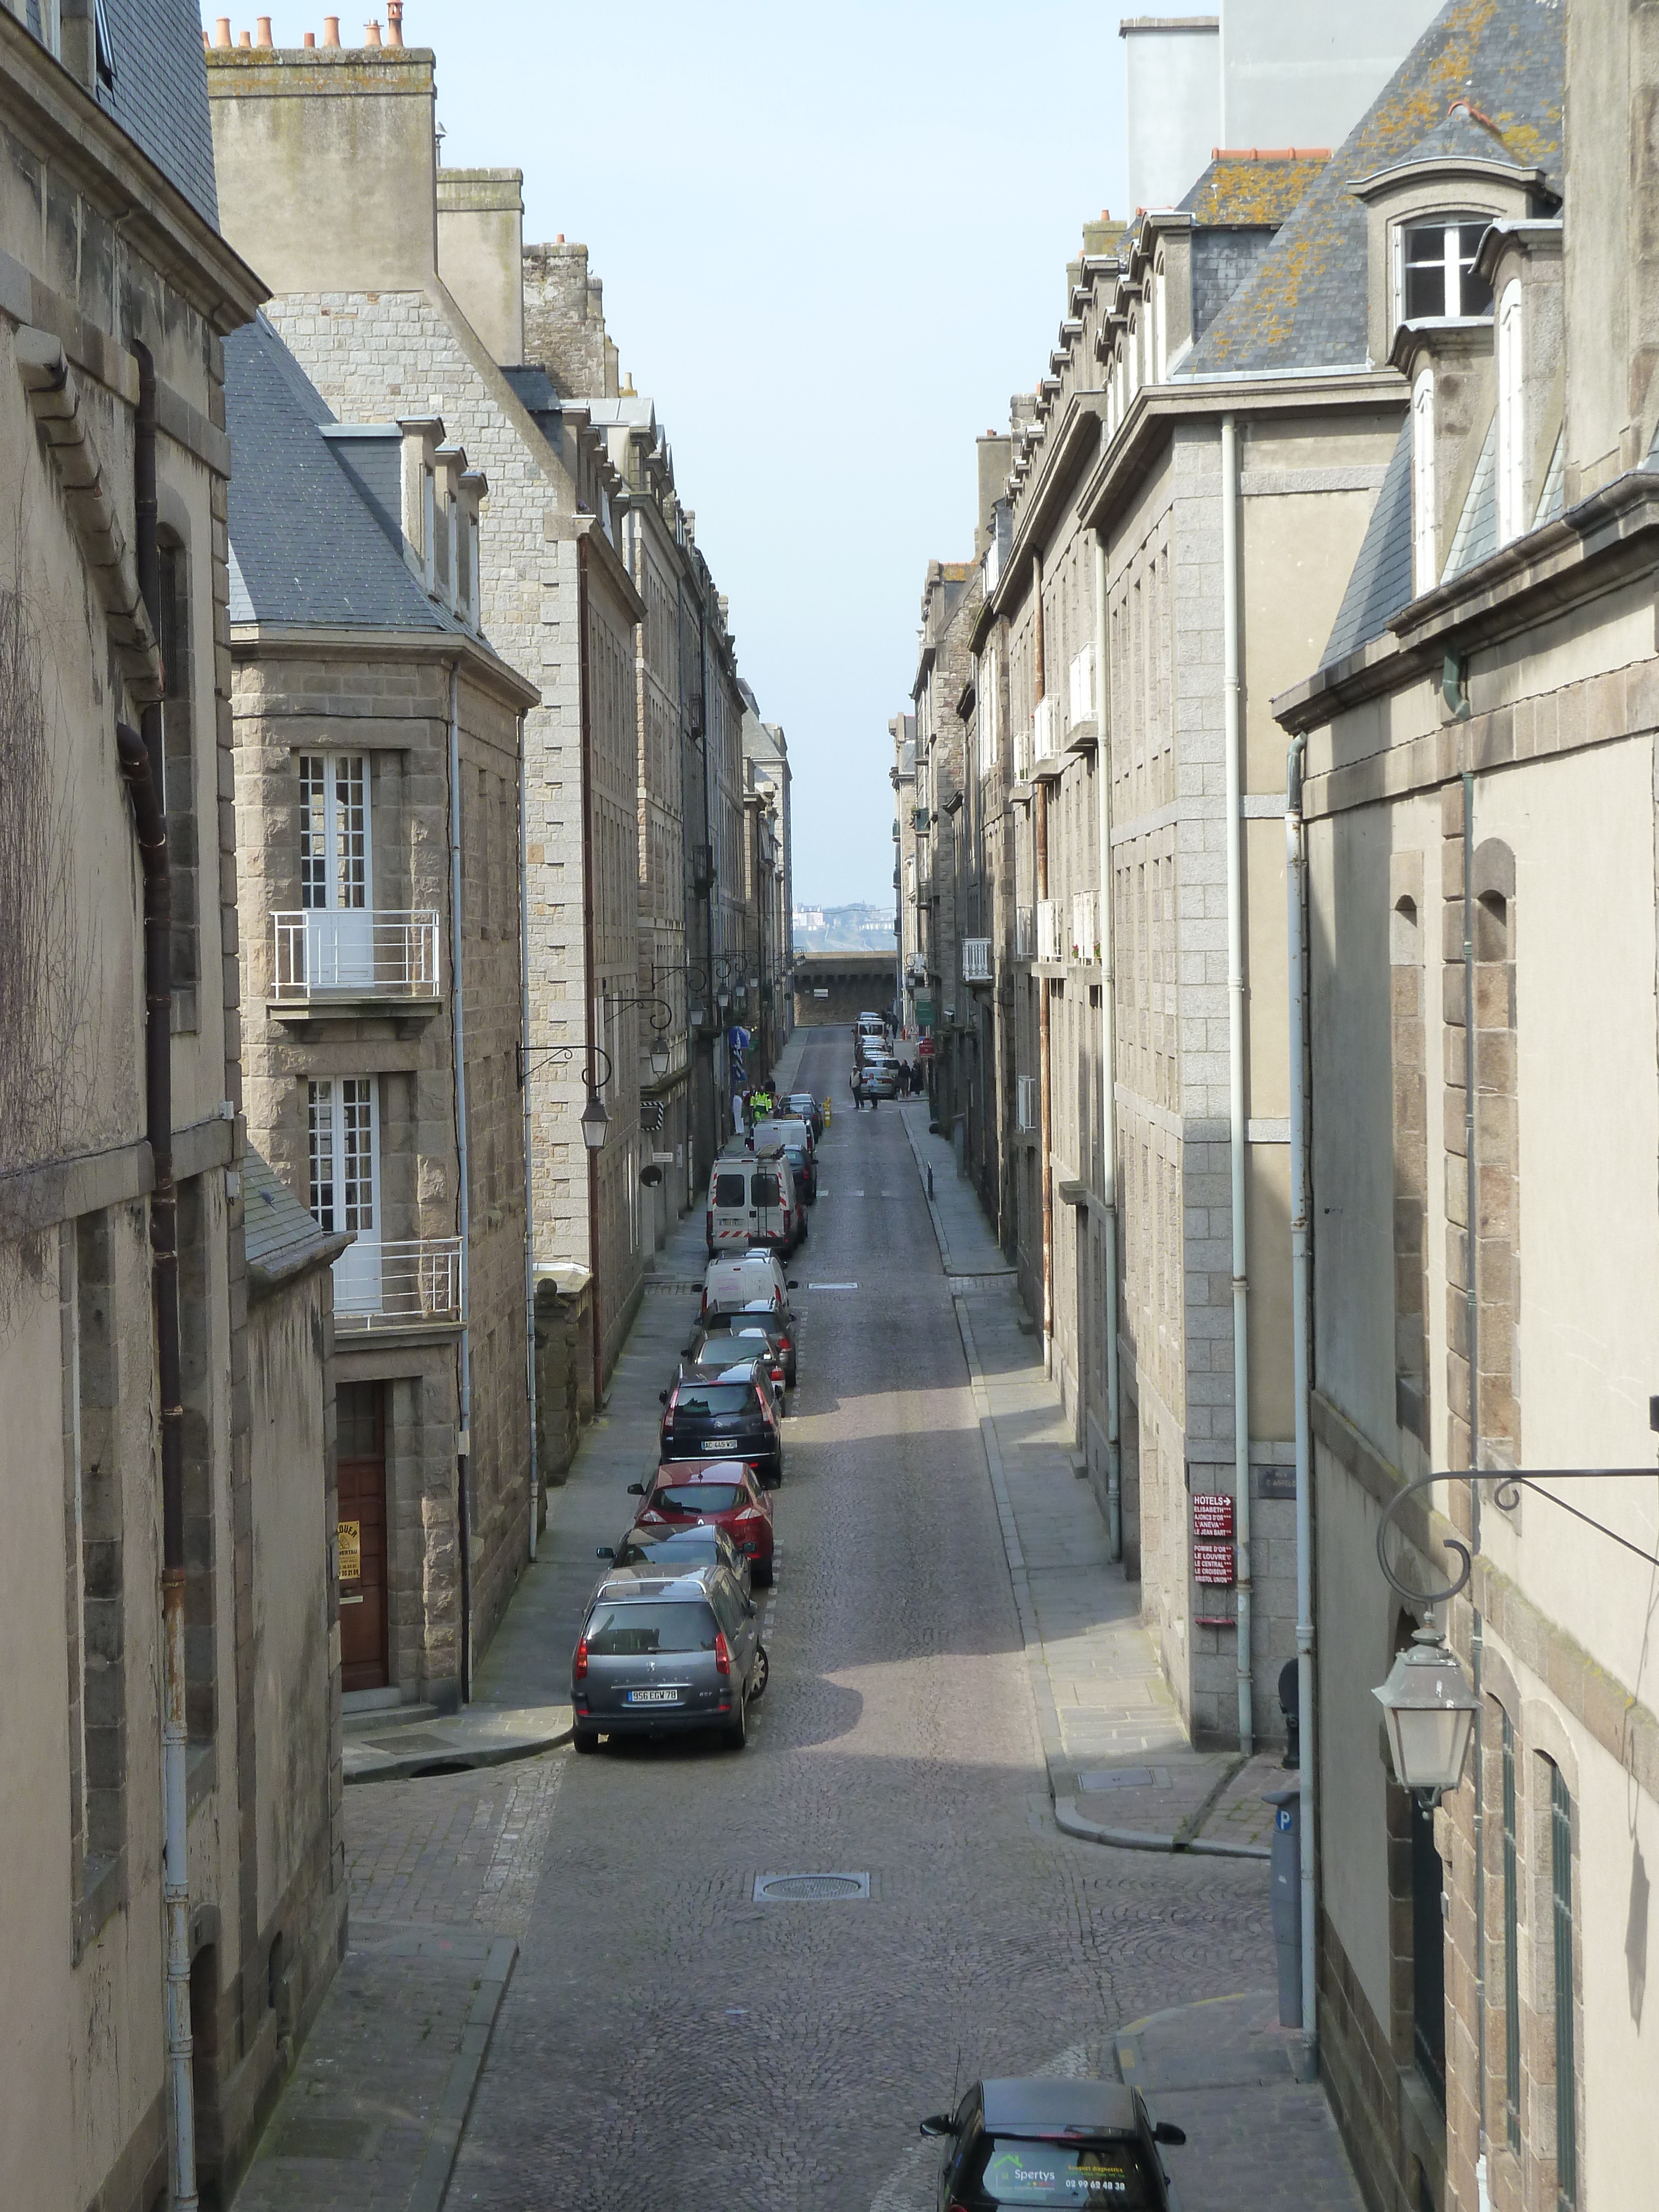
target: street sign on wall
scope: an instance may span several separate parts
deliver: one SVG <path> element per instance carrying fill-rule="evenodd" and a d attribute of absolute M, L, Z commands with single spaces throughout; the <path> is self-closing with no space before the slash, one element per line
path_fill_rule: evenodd
<path fill-rule="evenodd" d="M 918 996 L 915 1001 L 915 1017 L 919 1026 L 931 1026 L 933 1020 L 933 1008 L 931 998 Z"/>
<path fill-rule="evenodd" d="M 1230 1494 L 1194 1493 L 1192 1499 L 1194 1536 L 1204 1538 L 1231 1540 L 1234 1533 L 1234 1500 Z"/>

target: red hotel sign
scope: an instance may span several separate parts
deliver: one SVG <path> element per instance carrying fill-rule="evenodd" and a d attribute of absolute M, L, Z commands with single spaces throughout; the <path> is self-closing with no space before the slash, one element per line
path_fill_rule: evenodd
<path fill-rule="evenodd" d="M 1193 1575 L 1198 1584 L 1222 1587 L 1231 1586 L 1235 1581 L 1234 1523 L 1234 1501 L 1229 1494 L 1194 1493 L 1192 1499 L 1194 1531 Z"/>

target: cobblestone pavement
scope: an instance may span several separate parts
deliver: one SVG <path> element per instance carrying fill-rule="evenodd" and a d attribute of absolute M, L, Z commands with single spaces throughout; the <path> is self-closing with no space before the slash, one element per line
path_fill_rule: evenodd
<path fill-rule="evenodd" d="M 781 1546 L 769 1688 L 744 1754 L 689 1742 L 623 1747 L 568 1766 L 551 1807 L 542 1880 L 477 2090 L 448 2197 L 450 2206 L 690 2212 L 696 2207 L 898 2212 L 929 2203 L 930 2169 L 915 2121 L 978 2071 L 1110 2067 L 1115 2033 L 1139 2017 L 1200 1998 L 1265 1989 L 1273 1978 L 1265 1875 L 1257 1863 L 1109 1852 L 1055 1832 L 1029 1670 L 952 1305 L 899 1114 L 837 1115 L 826 1142 L 811 1242 L 793 1263 L 803 1316 L 801 1382 L 776 1508 Z M 568 1610 L 545 1612 L 547 1646 L 568 1650 L 582 1592 L 580 1547 L 623 1514 L 627 1470 L 584 1453 L 543 1544 Z M 868 1899 L 757 1903 L 756 1877 L 781 1871 L 868 1874 Z M 1254 2174 L 1297 2177 L 1295 2141 L 1237 2146 L 1227 2129 L 1237 2203 L 1255 2203 Z M 847 1040 L 831 1032 L 805 1039 L 799 1081 L 844 1094 Z M 1310 2166 L 1299 2205 L 1351 2212 L 1358 2199 Z"/>

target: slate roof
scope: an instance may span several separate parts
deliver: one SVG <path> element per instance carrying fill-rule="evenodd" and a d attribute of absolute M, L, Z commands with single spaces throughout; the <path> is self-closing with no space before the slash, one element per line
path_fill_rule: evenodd
<path fill-rule="evenodd" d="M 1402 425 L 1321 663 L 1327 666 L 1382 635 L 1389 619 L 1413 597 L 1410 418 Z"/>
<path fill-rule="evenodd" d="M 268 1290 L 332 1260 L 353 1241 L 350 1232 L 325 1232 L 263 1157 L 251 1145 L 246 1151 L 242 1164 L 246 1264 L 254 1288 Z"/>
<path fill-rule="evenodd" d="M 1497 550 L 1498 530 L 1496 472 L 1497 416 L 1495 412 L 1487 430 L 1445 566 L 1443 580 L 1449 581 Z"/>
<path fill-rule="evenodd" d="M 1492 119 L 1493 131 L 1479 131 L 1480 159 L 1507 158 L 1518 167 L 1542 168 L 1558 191 L 1562 153 L 1563 10 L 1551 0 L 1449 0 L 1278 234 L 1271 248 L 1193 351 L 1185 374 L 1287 370 L 1357 364 L 1366 359 L 1367 212 L 1351 185 L 1443 143 L 1453 101 L 1464 99 Z M 1458 126 L 1455 151 L 1474 151 L 1470 126 Z"/>
<path fill-rule="evenodd" d="M 295 626 L 459 630 L 465 627 L 430 599 L 319 427 L 336 420 L 266 319 L 263 316 L 226 337 L 226 407 L 233 455 L 229 505 L 231 621 Z"/>
<path fill-rule="evenodd" d="M 97 85 L 97 100 L 216 231 L 219 221 L 200 10 L 192 0 L 103 0 L 112 51 L 114 86 Z M 28 27 L 40 35 L 39 0 L 30 0 Z"/>
<path fill-rule="evenodd" d="M 1300 155 L 1294 159 L 1262 159 L 1224 153 L 1212 161 L 1177 205 L 1177 211 L 1190 212 L 1198 225 L 1276 225 L 1283 223 L 1299 204 L 1327 165 L 1328 155 Z"/>
<path fill-rule="evenodd" d="M 544 367 L 527 365 L 506 368 L 501 373 L 555 452 L 562 455 L 562 404 Z"/>

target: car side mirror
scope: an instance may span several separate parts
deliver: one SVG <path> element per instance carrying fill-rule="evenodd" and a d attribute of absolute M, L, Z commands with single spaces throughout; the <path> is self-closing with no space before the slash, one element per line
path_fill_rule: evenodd
<path fill-rule="evenodd" d="M 668 1397 L 668 1391 L 665 1389 L 659 1392 L 659 1402 L 665 1406 Z"/>
<path fill-rule="evenodd" d="M 744 1601 L 747 1616 L 752 1619 L 756 1615 L 757 1608 L 752 1598 L 749 1598 Z"/>
<path fill-rule="evenodd" d="M 1172 2146 L 1183 2145 L 1187 2141 L 1185 2131 L 1177 2124 L 1165 2121 L 1158 2121 L 1152 2129 L 1153 2140 L 1159 2143 Z"/>
<path fill-rule="evenodd" d="M 616 1556 L 615 1547 L 608 1546 L 596 1547 L 596 1558 L 615 1561 Z"/>
<path fill-rule="evenodd" d="M 645 1495 L 645 1486 L 642 1482 L 636 1481 L 627 1486 L 627 1494 L 641 1496 Z"/>
<path fill-rule="evenodd" d="M 924 2137 L 937 2138 L 949 2136 L 952 2130 L 952 2119 L 950 2114 L 937 2114 L 923 2118 L 920 2124 L 920 2133 Z"/>

